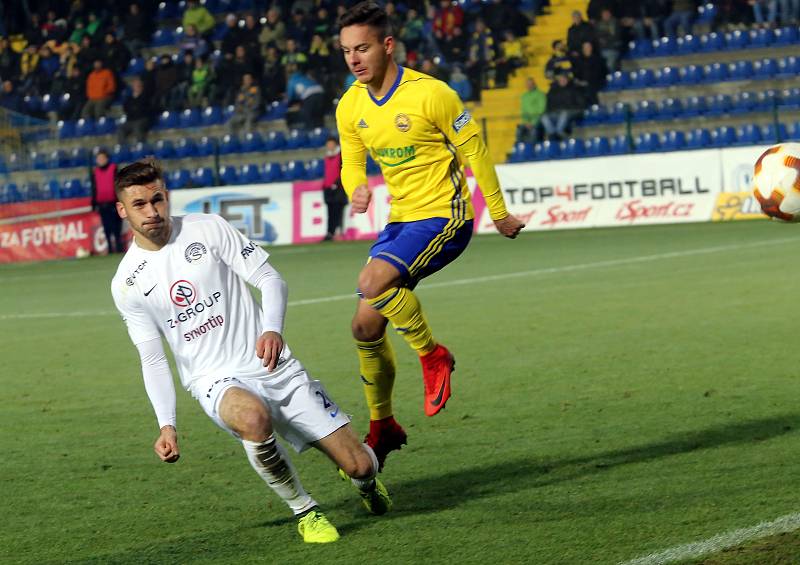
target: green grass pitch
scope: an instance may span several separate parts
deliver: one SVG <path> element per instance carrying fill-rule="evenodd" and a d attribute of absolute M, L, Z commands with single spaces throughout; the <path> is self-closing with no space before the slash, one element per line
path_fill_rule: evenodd
<path fill-rule="evenodd" d="M 176 465 L 161 464 L 151 450 L 157 427 L 143 388 L 136 353 L 112 304 L 108 288 L 117 257 L 0 267 L 1 498 L 0 563 L 517 563 L 552 564 L 617 563 L 797 512 L 798 431 L 800 427 L 798 339 L 798 228 L 761 221 L 526 234 L 513 242 L 498 236 L 477 236 L 463 257 L 419 286 L 418 292 L 435 334 L 458 357 L 452 397 L 445 411 L 432 419 L 424 417 L 419 362 L 397 336 L 392 335 L 399 358 L 394 412 L 409 434 L 409 446 L 391 455 L 382 477 L 393 496 L 395 511 L 380 519 L 366 515 L 350 485 L 339 481 L 332 464 L 316 451 L 293 457 L 304 482 L 343 534 L 339 543 L 311 548 L 301 542 L 289 512 L 251 470 L 239 445 L 207 419 L 190 395 L 178 389 L 178 416 L 182 458 Z M 365 432 L 367 419 L 349 327 L 354 298 L 290 305 L 285 335 L 297 356 Z M 290 302 L 351 294 L 368 246 L 365 242 L 272 249 L 272 262 L 289 282 Z"/>

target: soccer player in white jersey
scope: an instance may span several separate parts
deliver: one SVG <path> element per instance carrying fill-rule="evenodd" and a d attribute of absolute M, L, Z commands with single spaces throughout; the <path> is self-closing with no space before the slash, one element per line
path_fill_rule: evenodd
<path fill-rule="evenodd" d="M 164 336 L 175 357 L 182 385 L 194 396 L 213 421 L 241 441 L 251 466 L 298 517 L 298 531 L 306 542 L 322 543 L 336 541 L 340 536 L 303 487 L 285 449 L 275 440 L 275 431 L 299 452 L 312 445 L 327 454 L 356 486 L 368 511 L 381 515 L 392 507 L 387 491 L 377 479 L 378 462 L 372 449 L 358 440 L 347 416 L 331 398 L 319 381 L 311 379 L 300 362 L 293 357 L 282 336 L 286 303 L 286 284 L 268 261 L 268 254 L 217 215 L 202 214 L 171 217 L 162 171 L 155 161 L 145 159 L 119 170 L 115 183 L 119 215 L 127 220 L 135 236 L 112 281 L 112 295 L 140 356 L 144 384 L 161 429 L 154 448 L 161 460 L 173 464 L 180 456 L 176 430 L 175 388 L 160 337 Z M 245 284 L 256 286 L 262 293 L 261 308 Z"/>

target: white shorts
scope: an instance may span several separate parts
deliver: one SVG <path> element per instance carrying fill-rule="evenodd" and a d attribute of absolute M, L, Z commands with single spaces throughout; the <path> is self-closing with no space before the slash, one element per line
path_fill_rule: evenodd
<path fill-rule="evenodd" d="M 269 411 L 274 430 L 298 452 L 305 451 L 311 443 L 326 437 L 351 421 L 348 417 L 330 397 L 320 381 L 311 379 L 299 361 L 293 358 L 280 374 L 249 378 L 212 376 L 200 378 L 192 383 L 190 392 L 200 403 L 207 415 L 219 426 L 237 438 L 242 439 L 223 422 L 218 412 L 219 405 L 225 391 L 233 386 L 246 389 L 262 399 Z"/>

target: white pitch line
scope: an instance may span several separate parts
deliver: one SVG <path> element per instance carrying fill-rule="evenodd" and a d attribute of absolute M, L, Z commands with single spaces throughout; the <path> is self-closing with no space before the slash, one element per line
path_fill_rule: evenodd
<path fill-rule="evenodd" d="M 523 277 L 544 275 L 626 265 L 699 255 L 752 248 L 791 242 L 797 242 L 800 238 L 794 237 L 768 240 L 745 244 L 708 247 L 689 250 L 639 256 L 609 260 L 529 270 L 477 277 L 473 277 L 425 284 L 421 289 L 443 288 Z M 9 320 L 63 317 L 78 317 L 101 316 L 117 314 L 112 310 L 38 313 L 0 314 L 0 321 Z M 287 306 L 301 306 L 355 299 L 355 293 L 349 293 L 324 297 L 296 300 L 288 302 Z"/>
<path fill-rule="evenodd" d="M 754 526 L 716 535 L 706 540 L 677 546 L 625 562 L 620 565 L 662 565 L 691 559 L 695 559 L 752 541 L 800 529 L 800 512 L 780 517 L 774 520 L 762 522 Z"/>

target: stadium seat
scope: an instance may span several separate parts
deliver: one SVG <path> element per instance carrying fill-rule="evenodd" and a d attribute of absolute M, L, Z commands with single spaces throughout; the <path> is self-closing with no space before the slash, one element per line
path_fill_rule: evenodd
<path fill-rule="evenodd" d="M 534 158 L 537 160 L 547 160 L 558 159 L 560 156 L 560 148 L 558 142 L 544 141 L 534 145 Z"/>
<path fill-rule="evenodd" d="M 713 52 L 721 50 L 725 47 L 725 40 L 723 36 L 715 32 L 710 32 L 712 33 L 705 34 L 700 37 L 700 52 Z"/>
<path fill-rule="evenodd" d="M 243 184 L 255 184 L 261 182 L 261 173 L 257 164 L 243 164 L 239 173 L 239 182 Z"/>
<path fill-rule="evenodd" d="M 311 180 L 316 179 L 322 179 L 324 175 L 324 159 L 312 159 L 306 164 L 307 178 Z"/>
<path fill-rule="evenodd" d="M 129 76 L 138 75 L 144 72 L 145 68 L 145 59 L 141 57 L 134 57 L 130 59 L 130 60 L 126 68 L 123 73 L 123 76 L 127 77 Z"/>
<path fill-rule="evenodd" d="M 735 31 L 728 32 L 724 34 L 725 48 L 729 50 L 739 50 L 747 48 L 749 41 L 749 34 L 740 30 L 733 30 Z"/>
<path fill-rule="evenodd" d="M 113 133 L 116 129 L 116 125 L 114 119 L 109 117 L 102 116 L 96 120 L 94 128 L 95 135 L 108 135 Z"/>
<path fill-rule="evenodd" d="M 652 87 L 655 82 L 655 72 L 651 69 L 640 69 L 631 74 L 631 81 L 630 88 L 639 89 Z"/>
<path fill-rule="evenodd" d="M 237 137 L 230 134 L 226 134 L 221 138 L 219 145 L 219 153 L 222 155 L 228 155 L 238 153 L 240 149 L 239 141 Z"/>
<path fill-rule="evenodd" d="M 755 109 L 762 111 L 770 111 L 776 108 L 780 103 L 780 97 L 779 93 L 772 89 L 759 92 L 755 95 L 756 103 Z"/>
<path fill-rule="evenodd" d="M 177 127 L 184 128 L 191 128 L 198 127 L 201 123 L 201 114 L 199 109 L 193 108 L 188 108 L 180 112 L 178 119 L 178 123 Z"/>
<path fill-rule="evenodd" d="M 683 104 L 679 99 L 671 98 L 667 98 L 658 103 L 657 114 L 657 118 L 663 120 L 673 119 L 683 114 Z"/>
<path fill-rule="evenodd" d="M 686 137 L 684 131 L 673 130 L 669 130 L 664 132 L 660 140 L 660 146 L 663 151 L 672 151 L 684 149 L 686 146 Z"/>
<path fill-rule="evenodd" d="M 703 68 L 697 65 L 692 64 L 679 68 L 679 82 L 683 85 L 693 85 L 698 84 L 704 80 Z"/>
<path fill-rule="evenodd" d="M 518 163 L 533 160 L 533 148 L 531 144 L 523 142 L 517 142 L 514 146 L 513 151 L 509 155 L 508 161 L 512 163 Z"/>
<path fill-rule="evenodd" d="M 28 156 L 30 167 L 36 170 L 43 170 L 47 169 L 47 159 L 46 155 L 34 150 L 30 152 Z"/>
<path fill-rule="evenodd" d="M 148 144 L 144 142 L 136 142 L 130 149 L 130 154 L 129 156 L 131 160 L 138 160 L 153 154 L 153 148 Z"/>
<path fill-rule="evenodd" d="M 713 146 L 720 147 L 726 147 L 737 143 L 736 131 L 731 126 L 721 126 L 714 129 L 711 133 L 711 142 Z"/>
<path fill-rule="evenodd" d="M 69 180 L 65 181 L 63 188 L 64 190 L 63 194 L 69 198 L 73 198 L 80 197 L 88 195 L 89 187 L 84 187 L 84 186 L 80 179 L 74 178 Z"/>
<path fill-rule="evenodd" d="M 739 61 L 728 64 L 728 74 L 729 80 L 751 80 L 754 75 L 754 66 L 752 61 Z"/>
<path fill-rule="evenodd" d="M 698 52 L 701 48 L 700 38 L 696 35 L 690 34 L 683 37 L 679 37 L 676 41 L 676 53 L 679 55 L 686 55 Z"/>
<path fill-rule="evenodd" d="M 586 156 L 585 155 L 585 144 L 582 139 L 570 138 L 568 140 L 562 141 L 559 145 L 559 151 L 562 158 L 572 159 Z"/>
<path fill-rule="evenodd" d="M 684 117 L 695 117 L 704 114 L 706 111 L 706 99 L 702 96 L 690 96 L 686 101 L 683 110 Z"/>
<path fill-rule="evenodd" d="M 158 5 L 157 15 L 156 16 L 158 20 L 166 20 L 178 17 L 180 15 L 178 11 L 177 3 L 170 1 L 165 2 L 160 2 Z"/>
<path fill-rule="evenodd" d="M 777 68 L 774 76 L 788 76 L 792 77 L 800 74 L 800 59 L 794 56 L 790 56 L 779 59 L 777 62 Z"/>
<path fill-rule="evenodd" d="M 167 110 L 160 113 L 157 121 L 155 125 L 155 129 L 161 130 L 174 128 L 178 126 L 178 115 L 174 112 Z"/>
<path fill-rule="evenodd" d="M 750 46 L 756 48 L 760 48 L 769 47 L 774 41 L 775 37 L 772 29 L 754 29 L 749 32 L 749 37 L 748 41 Z"/>
<path fill-rule="evenodd" d="M 13 152 L 8 155 L 6 162 L 7 169 L 12 172 L 24 170 L 26 166 L 22 157 L 16 152 Z"/>
<path fill-rule="evenodd" d="M 2 199 L 0 202 L 7 204 L 13 203 L 20 202 L 22 199 L 17 186 L 15 183 L 8 183 L 2 186 Z"/>
<path fill-rule="evenodd" d="M 231 104 L 222 108 L 222 122 L 227 123 L 233 116 L 235 112 L 235 105 Z"/>
<path fill-rule="evenodd" d="M 759 61 L 755 61 L 753 65 L 754 71 L 754 78 L 759 79 L 769 79 L 776 75 L 779 71 L 779 67 L 778 62 L 774 59 L 766 58 Z"/>
<path fill-rule="evenodd" d="M 153 34 L 151 40 L 151 47 L 163 47 L 173 45 L 175 42 L 175 36 L 172 29 L 167 28 L 158 28 Z"/>
<path fill-rule="evenodd" d="M 215 154 L 216 148 L 216 139 L 208 136 L 203 136 L 196 142 L 196 156 L 201 157 L 205 157 L 210 156 Z"/>
<path fill-rule="evenodd" d="M 787 108 L 794 109 L 800 108 L 800 88 L 794 88 L 784 89 L 780 94 L 780 106 Z"/>
<path fill-rule="evenodd" d="M 732 105 L 730 111 L 733 114 L 742 114 L 749 113 L 755 110 L 757 103 L 757 98 L 753 93 L 747 92 L 741 92 L 736 94 L 735 94 L 732 100 Z"/>
<path fill-rule="evenodd" d="M 660 149 L 660 141 L 657 133 L 650 132 L 647 132 L 637 135 L 634 141 L 634 151 L 637 153 L 645 153 L 659 151 Z"/>
<path fill-rule="evenodd" d="M 617 155 L 629 153 L 630 149 L 628 139 L 624 134 L 623 134 L 612 137 L 610 140 L 609 147 L 609 155 Z"/>
<path fill-rule="evenodd" d="M 189 138 L 180 138 L 175 144 L 175 158 L 189 158 L 198 156 L 198 150 L 195 141 Z"/>
<path fill-rule="evenodd" d="M 132 160 L 130 152 L 127 146 L 122 144 L 115 144 L 111 151 L 111 160 L 118 164 Z M 87 152 L 82 158 L 84 164 L 88 162 L 89 157 Z M 73 161 L 77 163 L 75 154 L 73 156 Z"/>
<path fill-rule="evenodd" d="M 303 180 L 306 175 L 305 164 L 299 160 L 293 160 L 285 164 L 283 168 L 285 180 L 294 181 Z"/>
<path fill-rule="evenodd" d="M 284 101 L 273 101 L 270 105 L 267 111 L 264 116 L 266 120 L 276 120 L 285 118 L 288 108 L 288 104 Z"/>
<path fill-rule="evenodd" d="M 67 167 L 70 167 L 71 165 L 69 154 L 64 150 L 60 149 L 57 149 L 50 152 L 47 159 L 47 169 L 55 169 Z"/>
<path fill-rule="evenodd" d="M 315 128 L 308 133 L 308 147 L 313 148 L 320 148 L 324 146 L 330 134 L 327 128 L 319 127 Z"/>
<path fill-rule="evenodd" d="M 726 94 L 718 94 L 707 99 L 707 105 L 706 114 L 712 116 L 717 116 L 728 113 L 730 112 L 732 105 L 731 97 Z"/>
<path fill-rule="evenodd" d="M 204 108 L 201 114 L 201 124 L 204 126 L 208 126 L 221 124 L 223 120 L 222 115 L 222 108 L 215 106 L 210 106 L 205 108 Z"/>
<path fill-rule="evenodd" d="M 36 95 L 27 95 L 23 97 L 24 113 L 30 115 L 37 114 L 41 111 L 42 107 L 42 98 Z"/>
<path fill-rule="evenodd" d="M 94 121 L 91 119 L 82 118 L 76 121 L 75 128 L 75 134 L 77 137 L 81 137 L 94 135 Z"/>
<path fill-rule="evenodd" d="M 616 102 L 611 108 L 606 121 L 613 124 L 616 123 L 623 123 L 627 120 L 629 116 L 630 108 L 628 104 L 623 102 Z"/>
<path fill-rule="evenodd" d="M 660 57 L 668 57 L 672 55 L 676 52 L 676 40 L 671 37 L 665 36 L 658 39 L 653 39 L 653 56 Z"/>
<path fill-rule="evenodd" d="M 637 101 L 632 113 L 632 121 L 638 122 L 650 120 L 654 118 L 656 114 L 657 108 L 656 104 L 652 101 L 646 100 Z"/>
<path fill-rule="evenodd" d="M 677 84 L 679 78 L 677 68 L 667 66 L 655 72 L 655 86 L 660 87 L 668 87 Z"/>
<path fill-rule="evenodd" d="M 261 136 L 258 132 L 249 132 L 244 135 L 240 145 L 240 150 L 243 152 L 258 152 L 263 150 L 264 146 L 264 142 Z"/>
<path fill-rule="evenodd" d="M 238 173 L 234 166 L 227 165 L 223 165 L 219 167 L 219 178 L 221 183 L 227 185 L 233 185 L 238 184 Z"/>
<path fill-rule="evenodd" d="M 605 123 L 608 118 L 608 110 L 604 105 L 594 104 L 584 111 L 582 122 L 583 125 L 595 125 Z"/>
<path fill-rule="evenodd" d="M 622 71 L 616 71 L 607 76 L 607 81 L 605 89 L 610 91 L 623 90 L 629 88 L 630 84 L 630 73 Z"/>
<path fill-rule="evenodd" d="M 629 42 L 628 47 L 628 57 L 633 58 L 643 58 L 652 56 L 653 51 L 652 42 L 645 39 L 638 39 Z"/>
<path fill-rule="evenodd" d="M 715 83 L 727 80 L 727 66 L 721 63 L 717 62 L 708 65 L 704 65 L 703 68 L 704 81 L 710 83 Z"/>
<path fill-rule="evenodd" d="M 58 109 L 58 97 L 49 93 L 47 93 L 42 96 L 42 111 L 47 113 L 56 112 Z"/>
<path fill-rule="evenodd" d="M 789 139 L 789 133 L 786 124 L 779 123 L 776 129 L 776 124 L 770 124 L 766 125 L 761 128 L 761 138 L 764 143 L 779 143 Z"/>
<path fill-rule="evenodd" d="M 192 185 L 199 187 L 209 187 L 214 186 L 214 178 L 213 173 L 210 167 L 198 167 L 192 175 Z"/>
<path fill-rule="evenodd" d="M 585 153 L 587 157 L 604 156 L 610 154 L 610 145 L 607 137 L 597 136 L 584 141 L 585 148 Z"/>
<path fill-rule="evenodd" d="M 61 186 L 58 180 L 54 179 L 51 179 L 43 185 L 43 193 L 47 195 L 47 198 L 51 199 L 58 198 L 61 193 Z"/>
<path fill-rule="evenodd" d="M 155 156 L 159 159 L 172 159 L 175 155 L 175 150 L 172 141 L 168 140 L 160 139 L 155 143 L 154 150 Z"/>
<path fill-rule="evenodd" d="M 91 165 L 89 153 L 85 147 L 73 147 L 69 152 L 69 164 L 65 166 L 74 167 L 87 167 Z M 112 160 L 118 163 L 128 159 L 119 159 L 112 153 Z"/>
<path fill-rule="evenodd" d="M 777 46 L 787 46 L 796 43 L 800 34 L 798 34 L 798 28 L 794 26 L 790 26 L 777 29 L 774 32 L 774 38 L 773 43 Z"/>
<path fill-rule="evenodd" d="M 275 162 L 265 163 L 261 172 L 261 178 L 264 183 L 273 183 L 283 181 L 283 171 L 280 163 Z"/>
<path fill-rule="evenodd" d="M 736 133 L 737 143 L 743 145 L 754 145 L 760 143 L 762 140 L 762 132 L 760 127 L 755 124 L 746 124 L 737 128 Z"/>
<path fill-rule="evenodd" d="M 265 142 L 264 150 L 270 152 L 268 151 L 284 150 L 287 146 L 287 142 L 286 137 L 284 133 L 280 131 L 270 131 Z"/>
<path fill-rule="evenodd" d="M 288 149 L 298 149 L 305 148 L 309 147 L 308 140 L 308 134 L 305 130 L 297 129 L 290 130 L 286 140 Z"/>

